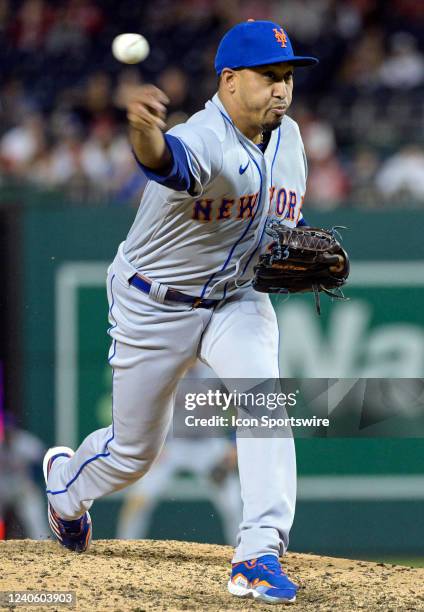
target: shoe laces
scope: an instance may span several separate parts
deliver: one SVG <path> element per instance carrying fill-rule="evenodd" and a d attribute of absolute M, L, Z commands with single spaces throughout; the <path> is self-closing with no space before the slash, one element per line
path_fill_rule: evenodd
<path fill-rule="evenodd" d="M 285 575 L 283 571 L 280 563 L 277 557 L 270 557 L 265 560 L 267 561 L 262 561 L 258 564 L 265 569 L 273 573 L 278 576 Z"/>

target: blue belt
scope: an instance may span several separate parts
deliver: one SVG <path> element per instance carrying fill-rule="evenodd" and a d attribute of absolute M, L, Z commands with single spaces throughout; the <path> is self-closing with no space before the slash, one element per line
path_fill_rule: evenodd
<path fill-rule="evenodd" d="M 214 299 L 203 299 L 188 295 L 174 289 L 168 288 L 164 299 L 168 301 L 181 302 L 189 304 L 194 308 L 212 308 L 217 305 L 220 300 Z M 151 281 L 146 277 L 136 273 L 134 276 L 130 278 L 129 283 L 145 293 L 149 295 L 152 285 Z"/>

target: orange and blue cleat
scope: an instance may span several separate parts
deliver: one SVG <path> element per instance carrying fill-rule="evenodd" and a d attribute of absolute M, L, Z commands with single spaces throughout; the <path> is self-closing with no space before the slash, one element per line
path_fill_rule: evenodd
<path fill-rule="evenodd" d="M 87 511 L 79 518 L 75 520 L 66 520 L 60 517 L 48 501 L 48 519 L 50 527 L 54 535 L 60 544 L 71 551 L 80 553 L 86 551 L 90 544 L 92 536 L 92 525 L 90 516 Z M 53 464 L 59 457 L 70 458 L 74 454 L 73 450 L 67 447 L 55 447 L 48 450 L 44 457 L 43 466 L 44 477 L 47 486 L 48 477 Z"/>
<path fill-rule="evenodd" d="M 250 597 L 270 604 L 285 603 L 295 603 L 298 586 L 293 583 L 282 570 L 280 563 L 277 557 L 273 555 L 264 555 L 256 559 L 232 564 L 232 570 L 231 577 L 228 583 L 228 589 L 231 594 L 240 597 Z"/>

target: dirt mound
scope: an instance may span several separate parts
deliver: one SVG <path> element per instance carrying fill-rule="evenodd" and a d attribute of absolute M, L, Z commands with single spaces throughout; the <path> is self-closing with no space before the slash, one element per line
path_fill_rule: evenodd
<path fill-rule="evenodd" d="M 227 593 L 226 586 L 232 549 L 228 547 L 172 541 L 135 541 L 95 540 L 87 553 L 80 555 L 66 551 L 55 542 L 38 542 L 26 540 L 0 542 L 0 590 L 75 591 L 77 596 L 77 610 L 91 612 L 98 610 L 104 612 L 140 612 L 146 610 L 185 610 L 214 611 L 245 610 L 270 610 L 270 606 L 235 598 Z M 291 553 L 284 558 L 284 565 L 289 575 L 301 585 L 294 611 L 352 611 L 360 609 L 389 611 L 424 610 L 424 570 L 392 565 Z M 64 606 L 20 607 L 16 610 L 66 610 Z"/>

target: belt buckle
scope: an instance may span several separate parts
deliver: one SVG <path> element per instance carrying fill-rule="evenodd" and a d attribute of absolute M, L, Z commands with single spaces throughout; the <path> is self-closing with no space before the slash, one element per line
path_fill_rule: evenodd
<path fill-rule="evenodd" d="M 201 307 L 202 303 L 203 303 L 203 299 L 201 298 L 197 298 L 193 301 L 192 308 L 196 309 L 200 307 Z"/>

